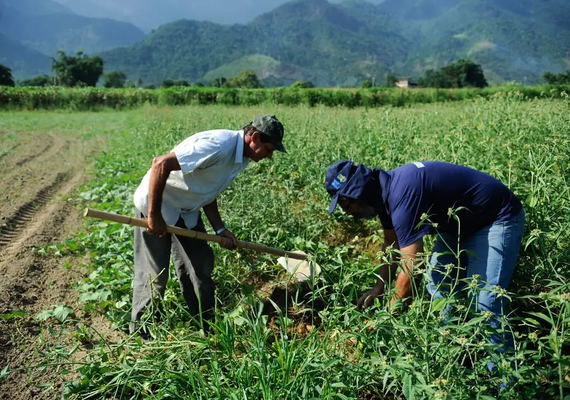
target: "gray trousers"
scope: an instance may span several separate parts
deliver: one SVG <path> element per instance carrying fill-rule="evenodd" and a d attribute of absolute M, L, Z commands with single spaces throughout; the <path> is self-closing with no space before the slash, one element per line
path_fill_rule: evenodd
<path fill-rule="evenodd" d="M 165 291 L 169 275 L 169 267 L 171 254 L 175 266 L 181 290 L 191 315 L 196 318 L 212 319 L 215 302 L 215 287 L 211 277 L 214 265 L 214 255 L 213 251 L 206 241 L 170 234 L 160 237 L 150 233 L 144 228 L 136 227 L 134 235 L 134 258 L 135 270 L 131 321 L 130 328 L 131 334 L 138 329 L 140 320 L 145 309 L 153 299 L 161 300 Z M 203 221 L 200 218 L 197 225 L 193 230 L 205 232 Z M 186 228 L 184 221 L 181 217 L 175 226 Z M 136 218 L 147 219 L 140 211 L 136 210 Z"/>

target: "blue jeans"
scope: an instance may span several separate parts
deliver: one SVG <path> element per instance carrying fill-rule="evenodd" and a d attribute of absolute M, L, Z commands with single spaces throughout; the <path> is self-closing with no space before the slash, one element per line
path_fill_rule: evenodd
<path fill-rule="evenodd" d="M 525 221 L 525 214 L 523 209 L 517 216 L 507 221 L 496 222 L 480 230 L 466 240 L 459 241 L 460 256 L 458 261 L 456 257 L 458 250 L 458 240 L 456 235 L 444 233 L 438 237 L 434 247 L 428 271 L 428 279 L 427 288 L 433 299 L 441 298 L 448 294 L 456 295 L 465 285 L 458 279 L 469 278 L 479 274 L 477 285 L 479 289 L 476 298 L 472 299 L 477 311 L 486 311 L 494 314 L 489 320 L 490 327 L 495 331 L 502 331 L 490 335 L 491 344 L 502 346 L 497 350 L 501 352 L 514 347 L 513 335 L 509 326 L 502 327 L 499 320 L 505 311 L 508 301 L 506 297 L 501 295 L 501 289 L 507 290 L 513 274 L 522 240 Z M 470 286 L 470 296 L 474 295 Z M 449 309 L 445 309 L 445 313 L 449 314 Z"/>

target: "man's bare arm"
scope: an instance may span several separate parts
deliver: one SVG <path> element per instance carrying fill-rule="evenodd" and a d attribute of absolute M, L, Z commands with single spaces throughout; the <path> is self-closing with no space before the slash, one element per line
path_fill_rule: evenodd
<path fill-rule="evenodd" d="M 391 281 L 395 275 L 398 266 L 399 256 L 394 255 L 391 264 L 382 265 L 379 270 L 377 282 L 373 289 L 363 294 L 359 300 L 359 307 L 363 309 L 372 305 L 375 298 L 384 294 L 385 289 L 385 285 Z M 398 249 L 398 243 L 397 236 L 394 230 L 384 230 L 384 240 L 382 250 L 384 253 L 391 245 L 397 249 Z"/>
<path fill-rule="evenodd" d="M 166 224 L 162 216 L 161 209 L 163 191 L 171 171 L 180 170 L 182 169 L 174 152 L 172 152 L 155 158 L 154 157 L 150 175 L 148 201 L 148 231 L 160 237 L 166 235 Z"/>
<path fill-rule="evenodd" d="M 402 270 L 398 275 L 395 286 L 395 292 L 390 302 L 390 305 L 400 299 L 405 300 L 412 296 L 412 280 L 415 266 L 418 262 L 418 254 L 423 252 L 423 239 L 420 238 L 412 244 L 401 249 L 402 254 L 401 261 Z"/>
<path fill-rule="evenodd" d="M 216 231 L 224 227 L 221 216 L 218 209 L 217 200 L 215 200 L 207 205 L 202 207 L 212 227 Z M 219 244 L 224 248 L 232 250 L 237 248 L 237 239 L 231 231 L 226 229 L 218 235 L 222 237 L 222 243 Z"/>

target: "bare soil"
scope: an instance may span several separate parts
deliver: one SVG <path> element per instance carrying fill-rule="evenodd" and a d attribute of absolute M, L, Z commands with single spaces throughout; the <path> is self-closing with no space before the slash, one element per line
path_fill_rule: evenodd
<path fill-rule="evenodd" d="M 0 315 L 4 316 L 0 321 L 0 370 L 7 366 L 13 372 L 0 382 L 0 399 L 38 399 L 60 397 L 54 391 L 38 385 L 60 385 L 68 377 L 59 377 L 59 372 L 49 368 L 43 373 L 36 368 L 44 358 L 40 353 L 52 348 L 55 343 L 61 344 L 61 339 L 54 338 L 35 317 L 43 311 L 52 309 L 57 305 L 65 305 L 73 308 L 77 315 L 82 314 L 77 302 L 77 295 L 71 286 L 83 278 L 87 270 L 81 267 L 81 258 L 73 257 L 68 259 L 53 255 L 41 255 L 34 251 L 43 245 L 60 244 L 83 229 L 83 219 L 74 202 L 68 200 L 67 196 L 89 181 L 90 162 L 105 143 L 103 137 L 86 141 L 73 135 L 40 134 L 14 134 L 0 155 L 0 268 L 2 275 L 0 282 Z M 24 311 L 26 315 L 16 318 L 5 318 L 17 311 Z"/>

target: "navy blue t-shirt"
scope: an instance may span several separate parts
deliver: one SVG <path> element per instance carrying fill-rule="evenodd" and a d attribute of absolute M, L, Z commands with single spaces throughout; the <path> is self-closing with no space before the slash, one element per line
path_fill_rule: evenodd
<path fill-rule="evenodd" d="M 388 214 L 380 217 L 384 229 L 394 229 L 401 249 L 410 245 L 425 235 L 445 232 L 457 235 L 459 229 L 457 221 L 447 214 L 450 208 L 457 209 L 462 206 L 466 209 L 455 212 L 460 220 L 460 229 L 461 239 L 466 239 L 479 230 L 498 221 L 506 221 L 518 215 L 522 209 L 522 205 L 518 198 L 501 182 L 488 174 L 466 167 L 445 162 L 429 161 L 408 164 L 386 172 L 391 176 L 385 205 Z M 428 215 L 431 222 L 436 223 L 436 227 L 426 221 L 419 226 L 423 213 Z"/>

